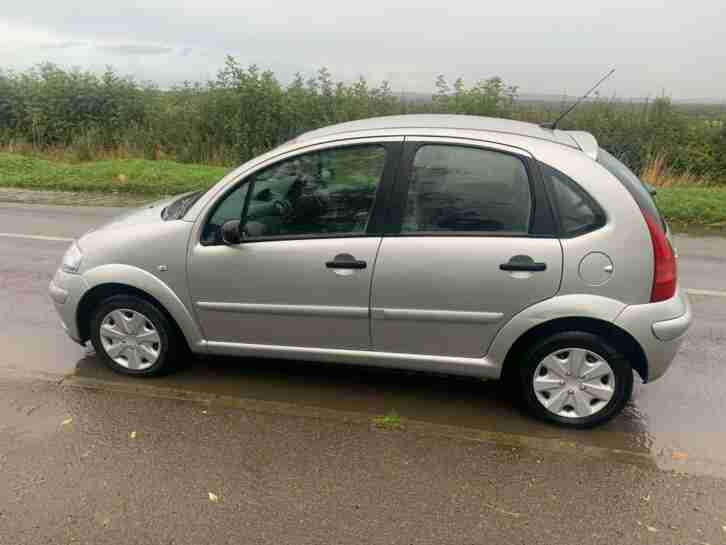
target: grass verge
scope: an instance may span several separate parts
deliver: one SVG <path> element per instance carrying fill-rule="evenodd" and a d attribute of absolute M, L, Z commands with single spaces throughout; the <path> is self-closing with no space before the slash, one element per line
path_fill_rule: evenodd
<path fill-rule="evenodd" d="M 66 163 L 17 154 L 0 152 L 0 187 L 13 187 L 29 189 L 126 193 L 153 196 L 180 193 L 209 187 L 223 176 L 230 168 L 224 167 L 179 163 L 165 160 L 122 159 L 97 161 L 84 163 Z M 667 219 L 682 224 L 721 227 L 726 226 L 726 188 L 699 186 L 674 185 L 658 188 L 657 204 Z"/>
<path fill-rule="evenodd" d="M 138 159 L 106 160 L 71 164 L 11 153 L 0 153 L 0 186 L 31 189 L 128 193 L 153 196 L 179 193 L 209 187 L 231 169 L 223 167 L 178 163 L 173 161 L 161 160 L 157 161 Z"/>
<path fill-rule="evenodd" d="M 656 200 L 658 207 L 667 220 L 686 225 L 696 225 L 714 227 L 726 227 L 726 188 L 718 188 L 698 186 L 694 187 L 676 186 L 658 188 Z"/>

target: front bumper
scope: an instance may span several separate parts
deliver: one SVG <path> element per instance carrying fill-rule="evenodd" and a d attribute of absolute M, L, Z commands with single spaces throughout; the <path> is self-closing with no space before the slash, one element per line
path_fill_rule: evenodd
<path fill-rule="evenodd" d="M 621 313 L 616 320 L 616 324 L 631 334 L 639 343 L 645 353 L 648 367 L 646 381 L 650 382 L 664 375 L 675 357 L 687 331 L 691 324 L 693 319 L 692 309 L 687 296 L 682 290 L 677 289 L 676 294 L 670 299 L 662 302 L 628 306 Z"/>
<path fill-rule="evenodd" d="M 63 328 L 74 341 L 81 343 L 82 339 L 78 328 L 77 313 L 79 303 L 84 293 L 87 291 L 88 287 L 81 275 L 66 273 L 59 269 L 54 276 L 49 285 L 49 294 L 60 317 Z"/>

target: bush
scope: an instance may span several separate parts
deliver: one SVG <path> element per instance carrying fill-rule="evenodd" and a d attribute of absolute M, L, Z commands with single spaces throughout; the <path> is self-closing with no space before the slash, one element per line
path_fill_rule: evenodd
<path fill-rule="evenodd" d="M 517 90 L 496 76 L 468 86 L 459 78 L 450 86 L 443 75 L 436 80 L 436 92 L 430 100 L 409 101 L 395 95 L 387 82 L 373 88 L 362 78 L 351 84 L 336 82 L 325 67 L 309 80 L 298 74 L 287 86 L 280 83 L 272 73 L 253 66 L 245 68 L 229 56 L 214 81 L 182 85 L 165 91 L 118 75 L 110 68 L 101 75 L 44 64 L 21 73 L 0 70 L 0 147 L 55 154 L 62 149 L 62 157 L 82 161 L 112 157 L 140 157 L 157 160 L 167 158 L 183 162 L 225 165 L 236 165 L 305 131 L 334 123 L 375 116 L 403 113 L 453 113 L 507 117 L 539 123 L 553 120 L 566 104 L 527 104 L 517 101 Z M 726 181 L 726 125 L 723 110 L 676 107 L 665 97 L 642 103 L 627 103 L 597 98 L 582 104 L 561 123 L 562 128 L 575 128 L 593 133 L 601 144 L 639 173 L 655 160 L 671 174 Z"/>

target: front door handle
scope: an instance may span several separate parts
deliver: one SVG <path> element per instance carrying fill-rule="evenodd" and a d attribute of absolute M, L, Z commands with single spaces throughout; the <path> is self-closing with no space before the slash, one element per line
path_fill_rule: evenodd
<path fill-rule="evenodd" d="M 535 262 L 530 256 L 522 255 L 515 255 L 506 263 L 500 264 L 499 268 L 504 271 L 513 271 L 538 272 L 545 271 L 547 267 L 546 263 L 542 262 Z"/>
<path fill-rule="evenodd" d="M 363 260 L 359 260 L 349 254 L 337 254 L 333 260 L 326 262 L 326 267 L 333 269 L 365 269 L 367 266 L 367 262 Z"/>

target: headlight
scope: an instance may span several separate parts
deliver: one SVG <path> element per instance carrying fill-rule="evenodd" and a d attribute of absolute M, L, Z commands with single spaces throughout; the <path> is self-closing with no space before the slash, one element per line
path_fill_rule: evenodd
<path fill-rule="evenodd" d="M 75 242 L 69 247 L 62 260 L 62 270 L 67 273 L 77 273 L 81 264 L 83 255 L 82 255 L 81 251 Z"/>

